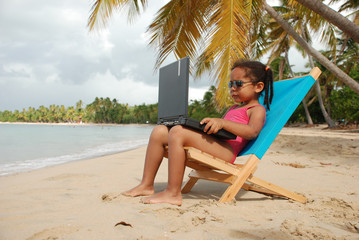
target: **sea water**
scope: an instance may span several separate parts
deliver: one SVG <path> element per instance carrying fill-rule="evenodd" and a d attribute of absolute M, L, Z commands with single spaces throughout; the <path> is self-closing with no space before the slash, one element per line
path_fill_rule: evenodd
<path fill-rule="evenodd" d="M 28 171 L 49 166 L 73 161 L 80 160 L 116 153 L 139 147 L 147 144 L 149 136 L 154 126 L 132 125 L 79 125 L 21 124 L 0 124 L 0 176 L 12 174 L 19 172 Z"/>

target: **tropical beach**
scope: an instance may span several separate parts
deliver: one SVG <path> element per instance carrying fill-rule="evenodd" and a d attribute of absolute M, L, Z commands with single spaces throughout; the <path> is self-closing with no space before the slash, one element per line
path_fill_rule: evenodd
<path fill-rule="evenodd" d="M 1 2 L 0 21 L 0 240 L 99 240 L 137 239 L 158 240 L 207 239 L 340 240 L 359 240 L 359 2 L 350 0 L 242 1 L 108 1 L 104 0 L 52 1 L 13 0 Z M 192 147 L 227 161 L 221 164 L 225 169 L 235 168 L 227 162 L 242 164 L 244 174 L 228 177 L 216 173 L 216 178 L 248 189 L 253 187 L 243 183 L 245 178 L 259 185 L 263 183 L 274 191 L 278 190 L 277 185 L 296 193 L 297 198 L 290 199 L 241 190 L 226 203 L 218 202 L 228 185 L 217 182 L 199 181 L 188 194 L 179 195 L 186 157 L 182 147 Z M 171 100 L 160 101 L 160 72 L 168 79 L 180 79 L 185 85 L 185 114 L 206 124 L 204 131 L 208 133 L 226 130 L 237 136 L 235 140 L 221 141 L 176 125 L 170 130 L 159 124 L 159 107 L 173 100 L 180 88 L 171 86 L 164 90 Z M 245 164 L 246 157 L 235 158 L 248 141 L 262 136 L 270 145 L 263 157 L 254 156 Z M 153 176 L 157 174 L 154 187 L 156 195 L 146 198 L 125 196 L 123 192 L 137 186 L 141 182 L 148 145 L 147 164 L 142 189 L 152 191 Z M 185 64 L 176 64 L 172 76 L 162 69 L 181 59 L 189 59 Z M 166 144 L 170 150 L 170 165 L 165 158 L 157 171 Z M 186 168 L 182 187 L 188 179 L 191 169 Z M 218 161 L 207 156 L 205 164 L 212 162 L 219 167 Z M 198 166 L 201 176 L 214 177 Z M 267 129 L 274 130 L 268 135 L 257 135 Z M 162 201 L 173 203 L 148 204 Z"/>
<path fill-rule="evenodd" d="M 141 179 L 146 146 L 124 152 L 100 157 L 53 166 L 27 172 L 0 177 L 1 194 L 0 201 L 0 239 L 182 239 L 358 239 L 359 235 L 359 134 L 357 129 L 329 130 L 323 124 L 312 128 L 302 127 L 284 128 L 262 159 L 256 172 L 256 176 L 305 196 L 309 200 L 304 204 L 285 199 L 275 198 L 254 192 L 240 191 L 233 202 L 220 204 L 217 201 L 227 186 L 220 183 L 200 181 L 190 193 L 183 195 L 183 204 L 179 207 L 166 204 L 143 204 L 140 197 L 132 198 L 121 195 L 122 192 L 139 183 Z M 165 160 L 156 180 L 155 189 L 160 192 L 166 187 L 167 177 L 167 161 Z M 185 181 L 189 170 L 186 170 Z"/>

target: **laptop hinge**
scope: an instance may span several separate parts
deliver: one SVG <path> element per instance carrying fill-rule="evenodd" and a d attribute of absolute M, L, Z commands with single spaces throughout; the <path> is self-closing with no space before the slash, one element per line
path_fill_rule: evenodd
<path fill-rule="evenodd" d="M 178 116 L 176 116 L 169 118 L 160 118 L 157 123 L 159 125 L 171 126 L 184 124 L 186 122 L 187 118 L 186 116 L 182 115 Z"/>

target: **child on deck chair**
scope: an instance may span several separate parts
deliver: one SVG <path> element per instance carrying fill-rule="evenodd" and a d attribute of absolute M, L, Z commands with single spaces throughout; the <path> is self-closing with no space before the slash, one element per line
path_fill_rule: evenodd
<path fill-rule="evenodd" d="M 205 125 L 203 132 L 196 131 L 179 125 L 169 128 L 163 125 L 159 125 L 154 128 L 150 137 L 147 149 L 142 180 L 139 185 L 121 194 L 132 197 L 141 196 L 148 196 L 142 199 L 143 203 L 168 203 L 181 206 L 182 202 L 181 188 L 184 174 L 186 157 L 184 147 L 193 147 L 219 158 L 232 163 L 234 162 L 238 154 L 249 141 L 257 137 L 261 130 L 264 124 L 266 116 L 266 110 L 263 106 L 259 104 L 259 97 L 264 90 L 264 104 L 269 108 L 273 95 L 273 79 L 271 69 L 259 62 L 253 61 L 238 61 L 233 65 L 228 85 L 232 98 L 237 104 L 231 107 L 224 116 L 223 118 L 205 118 L 200 122 Z M 168 144 L 168 183 L 167 187 L 164 191 L 154 194 L 154 180 L 165 153 L 165 148 Z M 238 136 L 232 140 L 224 140 L 210 135 L 221 129 L 224 129 Z"/>

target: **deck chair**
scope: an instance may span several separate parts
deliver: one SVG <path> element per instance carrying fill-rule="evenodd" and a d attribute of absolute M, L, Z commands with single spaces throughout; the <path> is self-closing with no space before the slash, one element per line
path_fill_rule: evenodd
<path fill-rule="evenodd" d="M 182 193 L 188 193 L 199 179 L 228 183 L 229 186 L 220 198 L 219 202 L 229 202 L 236 196 L 240 189 L 248 190 L 271 195 L 292 199 L 303 203 L 307 202 L 304 196 L 292 192 L 275 185 L 253 176 L 259 162 L 278 134 L 312 86 L 321 73 L 320 68 L 313 68 L 309 74 L 287 80 L 279 81 L 274 83 L 274 95 L 270 109 L 267 113 L 266 122 L 262 130 L 257 138 L 251 141 L 238 156 L 249 156 L 245 164 L 232 164 L 220 159 L 216 158 L 197 149 L 190 147 L 185 148 L 187 156 L 186 166 L 193 169 L 189 175 L 189 179 L 182 189 Z"/>

